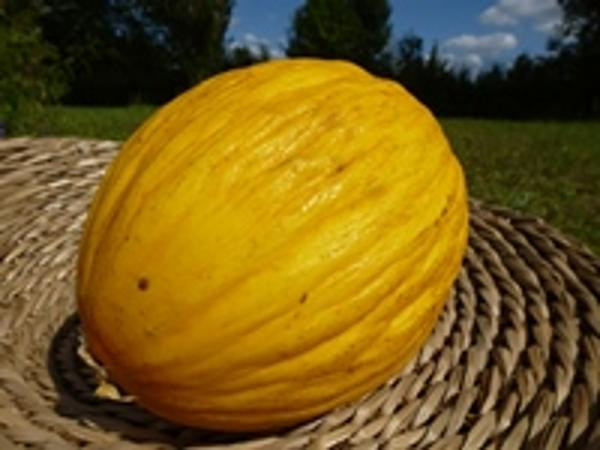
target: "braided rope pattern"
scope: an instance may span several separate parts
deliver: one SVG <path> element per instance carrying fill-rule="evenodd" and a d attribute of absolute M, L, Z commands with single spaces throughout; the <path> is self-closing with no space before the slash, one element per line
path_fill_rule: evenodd
<path fill-rule="evenodd" d="M 0 449 L 26 448 L 47 449 L 172 449 L 176 448 L 291 449 L 518 449 L 600 448 L 599 392 L 600 383 L 600 261 L 585 248 L 567 238 L 537 218 L 525 218 L 505 209 L 494 208 L 472 201 L 469 248 L 461 272 L 444 311 L 427 344 L 403 372 L 376 391 L 358 401 L 304 425 L 276 435 L 258 436 L 220 434 L 185 428 L 163 421 L 131 403 L 101 400 L 93 395 L 97 380 L 78 352 L 80 337 L 74 309 L 74 266 L 79 237 L 89 202 L 106 167 L 119 148 L 118 142 L 66 139 L 19 139 L 0 140 L 0 403 Z"/>

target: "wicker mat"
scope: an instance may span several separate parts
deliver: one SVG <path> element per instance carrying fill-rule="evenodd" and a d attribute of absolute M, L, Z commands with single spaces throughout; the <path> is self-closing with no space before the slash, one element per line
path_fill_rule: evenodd
<path fill-rule="evenodd" d="M 406 449 L 527 449 L 600 448 L 599 390 L 600 378 L 600 259 L 536 218 L 528 218 L 472 201 L 470 243 L 461 274 L 436 328 L 417 358 L 399 375 L 359 401 L 299 427 L 274 435 L 232 435 L 185 428 L 164 421 L 130 403 L 96 399 L 92 394 L 96 384 L 93 372 L 78 355 L 79 331 L 74 305 L 74 266 L 79 236 L 89 202 L 106 166 L 119 147 L 117 142 L 65 139 L 0 139 L 0 450 L 16 448 L 71 449 L 170 449 L 175 448 L 300 449 Z"/>

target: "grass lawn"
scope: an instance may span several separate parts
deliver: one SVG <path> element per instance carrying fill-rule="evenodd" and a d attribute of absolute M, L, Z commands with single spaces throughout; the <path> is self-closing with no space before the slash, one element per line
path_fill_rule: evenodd
<path fill-rule="evenodd" d="M 600 255 L 600 122 L 518 122 L 464 119 L 443 119 L 442 124 L 466 171 L 471 195 L 483 200 L 540 216 L 558 228 L 578 238 Z M 155 107 L 142 105 L 118 108 L 50 107 L 34 133 L 41 134 L 65 135 L 123 140 L 146 118 L 154 111 Z"/>
<path fill-rule="evenodd" d="M 442 122 L 453 147 L 465 168 L 471 193 L 475 197 L 531 214 L 541 216 L 554 226 L 586 243 L 596 254 L 600 256 L 600 122 L 577 123 L 571 122 L 511 122 L 447 119 Z"/>
<path fill-rule="evenodd" d="M 60 106 L 47 108 L 33 133 L 40 135 L 65 135 L 116 140 L 125 140 L 135 129 L 139 125 L 156 110 L 156 106 L 140 105 L 134 105 L 125 107 L 66 107 Z"/>

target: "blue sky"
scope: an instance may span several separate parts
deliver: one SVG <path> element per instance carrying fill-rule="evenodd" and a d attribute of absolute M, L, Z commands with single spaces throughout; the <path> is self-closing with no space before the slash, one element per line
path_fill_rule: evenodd
<path fill-rule="evenodd" d="M 455 66 L 465 65 L 476 71 L 496 61 L 509 64 L 521 51 L 536 55 L 545 53 L 546 43 L 561 16 L 561 11 L 556 0 L 391 0 L 394 42 L 407 32 L 412 31 L 424 39 L 426 52 L 436 41 L 444 57 Z M 282 56 L 293 13 L 303 2 L 302 0 L 236 0 L 228 35 L 231 45 L 247 45 L 252 49 L 264 44 L 271 48 L 274 56 Z"/>

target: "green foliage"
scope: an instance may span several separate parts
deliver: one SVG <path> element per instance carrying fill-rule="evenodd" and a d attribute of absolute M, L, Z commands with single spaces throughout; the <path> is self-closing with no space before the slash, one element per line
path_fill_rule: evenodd
<path fill-rule="evenodd" d="M 306 56 L 350 60 L 374 72 L 381 72 L 385 70 L 382 63 L 385 59 L 384 49 L 389 40 L 391 29 L 389 21 L 391 10 L 387 0 L 308 0 L 296 10 L 294 17 L 287 50 L 288 56 Z"/>
<path fill-rule="evenodd" d="M 394 63 L 391 77 L 399 82 L 437 115 L 471 115 L 473 110 L 472 98 L 475 88 L 473 81 L 466 69 L 454 70 L 449 65 L 440 55 L 437 43 L 434 44 L 427 54 L 423 47 L 423 40 L 413 33 L 407 33 L 397 42 L 393 59 Z"/>
<path fill-rule="evenodd" d="M 225 62 L 227 69 L 239 68 L 266 61 L 270 59 L 270 54 L 269 50 L 265 45 L 261 45 L 259 55 L 255 54 L 250 48 L 243 46 L 233 48 L 227 52 Z"/>
<path fill-rule="evenodd" d="M 140 0 L 139 5 L 145 9 L 148 19 L 154 30 L 163 33 L 163 39 L 170 58 L 170 62 L 176 65 L 182 71 L 187 83 L 191 85 L 223 69 L 225 61 L 224 57 L 225 53 L 224 43 L 226 30 L 230 20 L 233 4 L 232 0 L 207 0 L 190 2 L 189 0 L 173 0 L 167 2 L 163 0 Z"/>
<path fill-rule="evenodd" d="M 565 20 L 563 24 L 562 33 L 563 37 L 567 37 L 572 36 L 577 38 L 576 46 L 589 46 L 600 43 L 600 5 L 597 1 L 585 0 L 558 0 L 565 14 Z"/>
<path fill-rule="evenodd" d="M 32 122 L 38 120 L 42 105 L 55 101 L 63 93 L 65 86 L 63 73 L 58 66 L 57 54 L 54 48 L 43 41 L 40 27 L 38 26 L 37 3 L 22 1 L 8 1 L 0 8 L 0 118 L 7 122 L 9 131 L 14 135 L 31 128 Z"/>
<path fill-rule="evenodd" d="M 473 77 L 466 68 L 453 69 L 441 58 L 435 44 L 427 56 L 424 51 L 421 38 L 409 33 L 398 42 L 391 77 L 399 82 L 436 114 L 446 116 L 528 119 L 546 119 L 553 118 L 584 119 L 600 116 L 600 107 L 593 107 L 594 90 L 599 88 L 600 84 L 588 80 L 593 62 L 584 60 L 569 52 L 562 52 L 557 56 L 532 58 L 525 54 L 520 54 L 509 68 L 494 64 Z"/>
<path fill-rule="evenodd" d="M 600 2 L 589 0 L 558 0 L 565 14 L 560 36 L 550 42 L 550 47 L 558 52 L 556 60 L 560 65 L 569 86 L 577 97 L 584 108 L 582 115 L 589 116 L 600 116 L 600 110 L 600 64 Z"/>
<path fill-rule="evenodd" d="M 78 0 L 41 0 L 44 4 L 42 23 L 45 38 L 59 50 L 61 58 L 71 74 L 69 95 L 64 99 L 68 102 L 106 104 L 127 103 L 132 101 L 163 102 L 202 79 L 225 68 L 224 53 L 224 38 L 231 12 L 233 0 L 206 0 L 194 2 L 187 0 L 175 0 L 167 2 L 160 0 L 89 0 L 85 2 Z"/>

